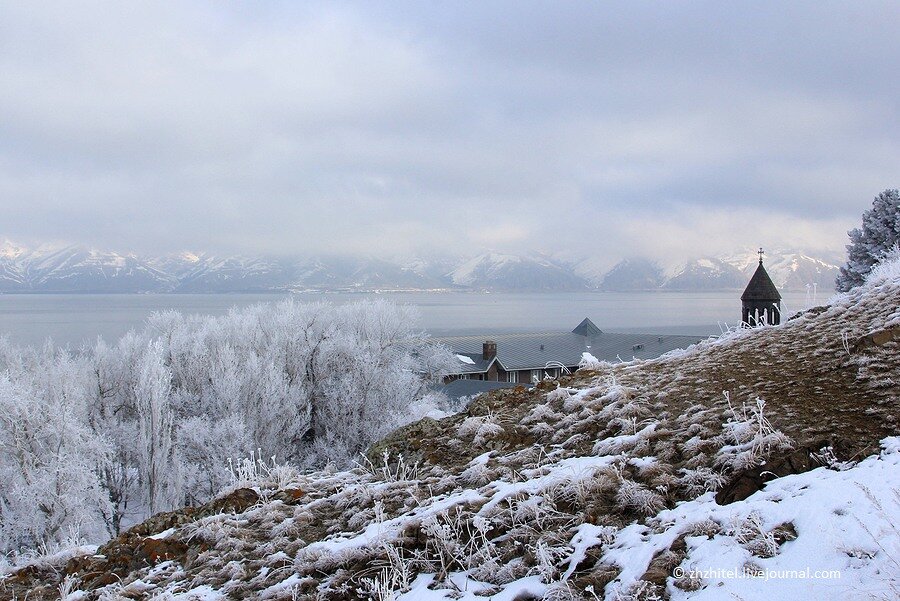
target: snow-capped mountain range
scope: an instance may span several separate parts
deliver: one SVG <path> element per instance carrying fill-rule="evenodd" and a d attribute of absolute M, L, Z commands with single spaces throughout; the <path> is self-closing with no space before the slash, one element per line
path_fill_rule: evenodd
<path fill-rule="evenodd" d="M 727 256 L 702 258 L 665 265 L 645 258 L 624 259 L 611 266 L 606 257 L 563 257 L 540 254 L 518 255 L 488 251 L 473 257 L 395 259 L 331 257 L 257 257 L 187 252 L 162 256 L 143 256 L 77 246 L 42 245 L 31 248 L 7 241 L 0 243 L 0 293 L 23 293 L 102 292 L 106 293 L 171 292 L 208 293 L 319 290 L 423 290 L 446 289 L 516 291 L 582 291 L 709 290 L 742 289 L 758 263 L 757 253 L 750 248 Z M 802 291 L 813 284 L 824 290 L 832 289 L 840 258 L 836 256 L 818 256 L 794 250 L 767 252 L 765 265 L 777 286 L 786 291 Z"/>

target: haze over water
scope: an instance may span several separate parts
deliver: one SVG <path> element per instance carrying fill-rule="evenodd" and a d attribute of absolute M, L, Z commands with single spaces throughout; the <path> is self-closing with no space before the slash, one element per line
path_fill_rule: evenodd
<path fill-rule="evenodd" d="M 681 293 L 435 293 L 419 292 L 378 294 L 372 293 L 309 293 L 293 295 L 300 302 L 325 301 L 339 304 L 365 299 L 383 299 L 416 306 L 420 314 L 419 326 L 434 336 L 497 333 L 571 330 L 585 317 L 589 317 L 602 329 L 612 331 L 638 331 L 674 334 L 717 335 L 726 326 L 736 326 L 740 315 L 740 291 Z M 232 307 L 245 307 L 261 302 L 275 302 L 288 296 L 277 294 L 232 294 L 176 295 L 139 294 L 99 295 L 93 294 L 61 295 L 0 295 L 0 335 L 19 345 L 40 345 L 50 337 L 58 345 L 75 347 L 100 337 L 111 343 L 131 329 L 140 329 L 152 312 L 172 309 L 191 314 L 222 315 Z M 830 292 L 813 299 L 802 293 L 785 293 L 782 305 L 785 316 L 826 300 Z"/>

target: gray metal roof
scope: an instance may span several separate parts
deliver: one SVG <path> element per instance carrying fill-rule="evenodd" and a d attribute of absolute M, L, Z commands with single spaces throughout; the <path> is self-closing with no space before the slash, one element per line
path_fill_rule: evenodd
<path fill-rule="evenodd" d="M 511 388 L 523 384 L 491 381 L 460 379 L 447 384 L 434 386 L 433 390 L 440 392 L 452 399 L 474 396 L 486 392 L 503 388 Z"/>
<path fill-rule="evenodd" d="M 454 353 L 471 357 L 475 365 L 465 364 L 460 360 L 458 373 L 483 373 L 488 370 L 490 363 L 482 359 L 482 343 L 489 338 L 497 343 L 497 360 L 505 371 L 543 368 L 550 362 L 556 361 L 570 367 L 578 365 L 584 352 L 588 352 L 598 359 L 612 362 L 654 358 L 672 350 L 686 347 L 700 341 L 705 337 L 699 336 L 611 333 L 604 332 L 591 336 L 585 336 L 570 332 L 550 332 L 546 333 L 513 334 L 482 336 L 441 337 L 434 340 L 450 348 Z"/>

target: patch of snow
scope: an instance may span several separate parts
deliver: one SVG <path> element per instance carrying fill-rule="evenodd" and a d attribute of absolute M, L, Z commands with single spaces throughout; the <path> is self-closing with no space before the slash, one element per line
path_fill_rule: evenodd
<path fill-rule="evenodd" d="M 184 592 L 174 593 L 170 593 L 164 598 L 174 601 L 219 601 L 227 598 L 225 595 L 217 591 L 210 586 L 203 585 Z"/>
<path fill-rule="evenodd" d="M 676 571 L 699 576 L 703 586 L 699 591 L 685 591 L 676 587 L 670 576 L 667 589 L 672 599 L 707 599 L 740 598 L 745 600 L 800 599 L 888 598 L 900 589 L 900 530 L 894 521 L 900 510 L 900 436 L 885 439 L 883 452 L 841 472 L 823 468 L 774 480 L 745 500 L 720 507 L 711 493 L 661 512 L 648 524 L 632 524 L 619 531 L 603 560 L 622 568 L 616 582 L 606 590 L 606 600 L 616 599 L 641 577 L 656 554 L 669 548 L 678 536 L 690 531 L 692 525 L 712 520 L 724 528 L 718 535 L 687 536 L 688 555 Z M 775 556 L 765 558 L 753 555 L 734 535 L 735 527 L 754 516 L 766 531 L 785 523 L 793 524 L 798 539 L 783 543 Z M 760 578 L 743 574 L 746 566 L 762 569 Z M 587 535 L 580 530 L 571 543 L 575 549 Z"/>
<path fill-rule="evenodd" d="M 166 538 L 175 532 L 175 528 L 170 528 L 162 532 L 150 536 L 146 538 L 148 538 L 157 540 Z"/>
<path fill-rule="evenodd" d="M 539 576 L 531 576 L 516 580 L 504 586 L 500 592 L 485 597 L 485 591 L 490 591 L 493 587 L 470 578 L 466 574 L 450 574 L 450 578 L 456 589 L 432 589 L 436 580 L 435 574 L 421 574 L 412 582 L 410 590 L 396 597 L 397 601 L 440 601 L 444 600 L 473 601 L 483 601 L 487 599 L 494 601 L 513 601 L 517 599 L 534 599 L 543 598 L 547 590 L 547 585 L 542 583 Z"/>

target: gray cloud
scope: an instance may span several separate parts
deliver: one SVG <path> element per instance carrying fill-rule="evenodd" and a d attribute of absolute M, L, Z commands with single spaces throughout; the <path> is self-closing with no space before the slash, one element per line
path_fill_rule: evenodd
<path fill-rule="evenodd" d="M 897 186 L 900 143 L 898 116 L 900 45 L 893 29 L 900 11 L 894 2 L 757 4 L 744 10 L 718 3 L 400 3 L 246 4 L 150 3 L 4 4 L 0 9 L 0 236 L 23 240 L 55 239 L 154 252 L 193 248 L 248 252 L 467 252 L 477 248 L 585 252 L 601 255 L 694 255 L 762 244 L 840 250 L 846 233 L 880 189 Z"/>

